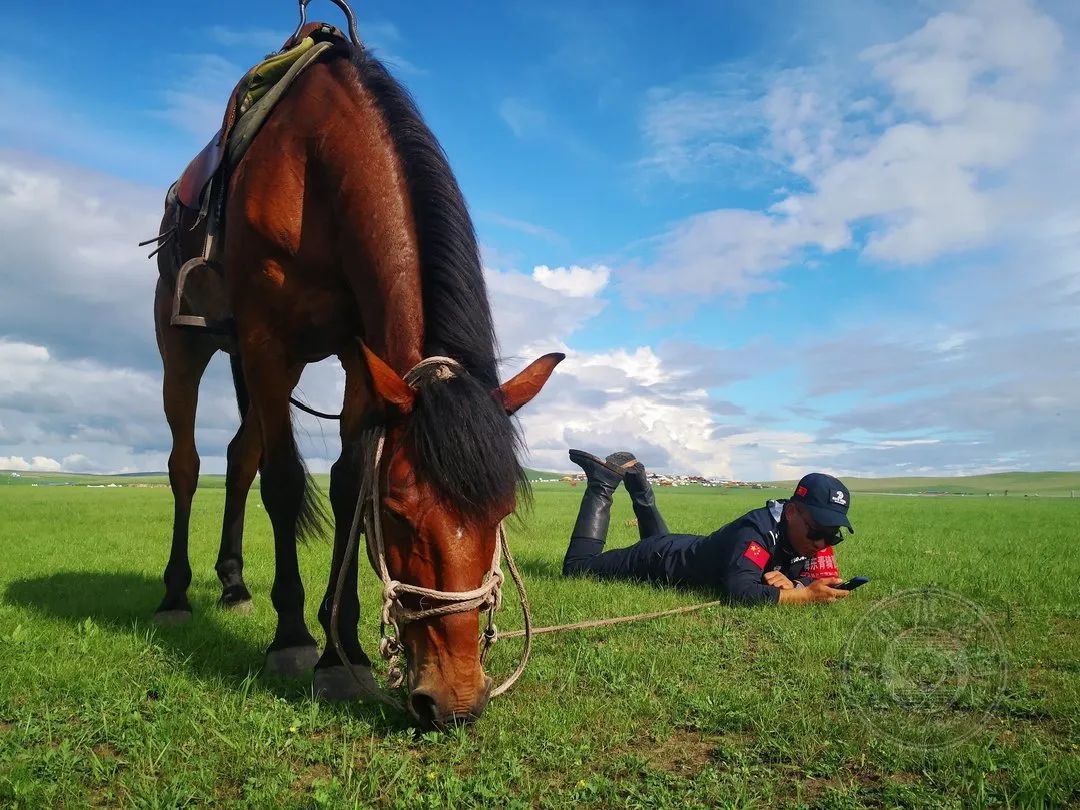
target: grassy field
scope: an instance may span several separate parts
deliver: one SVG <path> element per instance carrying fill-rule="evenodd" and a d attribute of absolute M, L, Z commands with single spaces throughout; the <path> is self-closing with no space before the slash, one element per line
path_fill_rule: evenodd
<path fill-rule="evenodd" d="M 311 701 L 307 682 L 268 682 L 259 676 L 262 652 L 273 630 L 271 533 L 257 496 L 249 502 L 247 575 L 256 609 L 246 617 L 216 611 L 217 583 L 212 569 L 224 491 L 212 485 L 200 490 L 193 518 L 194 620 L 185 627 L 158 630 L 147 622 L 159 599 L 171 519 L 168 489 L 2 486 L 0 494 L 0 805 L 22 807 L 232 805 L 257 807 L 670 806 L 1063 806 L 1080 804 L 1080 565 L 1075 551 L 1080 499 L 990 498 L 904 498 L 856 494 L 851 514 L 859 533 L 837 548 L 842 572 L 873 579 L 844 603 L 812 608 L 720 609 L 647 623 L 537 639 L 534 657 L 523 679 L 470 730 L 417 736 L 399 717 L 370 706 L 333 706 Z M 904 688 L 941 689 L 943 660 L 920 660 L 897 686 L 897 658 L 886 632 L 859 644 L 872 617 L 903 591 L 938 587 L 970 600 L 1001 645 L 1001 658 L 966 656 L 976 669 L 1004 665 L 1001 693 L 964 681 L 962 694 L 928 717 L 899 700 Z M 636 585 L 562 580 L 558 569 L 581 489 L 538 485 L 534 513 L 510 535 L 540 625 L 692 604 L 703 596 Z M 762 502 L 769 492 L 683 489 L 660 491 L 660 504 L 677 530 L 705 533 Z M 311 625 L 326 576 L 330 545 L 317 543 L 301 551 Z M 376 579 L 363 571 L 364 645 L 374 655 Z M 636 539 L 624 497 L 616 504 L 610 547 Z M 506 641 L 492 658 L 496 676 L 511 670 L 520 642 Z M 521 626 L 510 595 L 499 625 Z M 951 729 L 967 729 L 968 737 L 952 745 L 937 744 Z"/>

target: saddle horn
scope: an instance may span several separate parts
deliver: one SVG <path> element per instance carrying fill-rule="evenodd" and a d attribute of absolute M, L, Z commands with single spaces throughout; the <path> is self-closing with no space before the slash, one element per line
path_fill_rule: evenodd
<path fill-rule="evenodd" d="M 358 47 L 362 47 L 358 34 L 356 19 L 354 13 L 351 8 L 345 0 L 331 0 L 335 5 L 339 7 L 347 18 L 350 38 L 354 46 Z M 306 16 L 306 12 L 307 6 L 310 0 L 299 0 L 300 18 L 299 23 L 290 40 L 295 39 L 303 28 L 307 21 Z"/>

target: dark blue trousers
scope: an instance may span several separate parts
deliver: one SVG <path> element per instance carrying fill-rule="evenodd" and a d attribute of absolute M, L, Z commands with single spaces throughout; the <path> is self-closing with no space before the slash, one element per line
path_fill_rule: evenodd
<path fill-rule="evenodd" d="M 651 504 L 647 509 L 634 509 L 638 517 L 639 542 L 628 547 L 604 551 L 606 538 L 572 537 L 564 559 L 563 576 L 590 575 L 600 578 L 640 580 L 663 584 L 683 584 L 678 565 L 689 543 L 701 539 L 686 535 L 674 535 L 666 533 L 666 526 L 655 504 Z M 583 498 L 582 509 L 588 508 Z"/>

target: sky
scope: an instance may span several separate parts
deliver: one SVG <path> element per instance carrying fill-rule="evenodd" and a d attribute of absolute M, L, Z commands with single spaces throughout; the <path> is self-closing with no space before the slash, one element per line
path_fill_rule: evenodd
<path fill-rule="evenodd" d="M 478 231 L 506 378 L 546 351 L 568 354 L 544 390 L 520 414 L 533 468 L 569 471 L 568 449 L 635 451 L 650 469 L 758 480 L 792 478 L 815 469 L 839 475 L 937 475 L 1080 468 L 1080 84 L 1080 5 L 1067 0 L 881 1 L 869 0 L 459 3 L 356 0 L 361 37 L 410 91 L 448 154 Z M 157 233 L 165 190 L 218 127 L 229 91 L 245 70 L 279 47 L 296 25 L 296 4 L 285 0 L 193 0 L 184 4 L 52 2 L 47 21 L 35 5 L 6 3 L 0 15 L 0 437 L 0 469 L 121 472 L 166 470 L 171 439 L 161 409 L 161 371 L 151 322 L 156 265 L 136 243 Z M 239 424 L 225 357 L 218 355 L 203 381 L 197 432 L 203 472 L 223 472 L 225 447 Z M 339 410 L 344 384 L 333 358 L 306 370 L 297 393 L 317 409 Z M 339 452 L 335 426 L 298 414 L 297 435 L 311 470 L 327 470 Z M 341 13 L 326 0 L 312 0 L 309 17 L 339 23 Z"/>

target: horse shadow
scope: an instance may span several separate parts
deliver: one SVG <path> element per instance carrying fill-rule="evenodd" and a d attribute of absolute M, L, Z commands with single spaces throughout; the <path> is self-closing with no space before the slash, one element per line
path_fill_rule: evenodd
<path fill-rule="evenodd" d="M 251 678 L 252 672 L 258 670 L 264 657 L 264 648 L 229 627 L 225 614 L 218 608 L 198 610 L 189 622 L 175 626 L 157 626 L 150 621 L 148 606 L 156 604 L 161 594 L 161 580 L 127 572 L 69 571 L 10 582 L 4 593 L 4 602 L 29 609 L 45 617 L 64 620 L 77 627 L 88 619 L 113 633 L 133 635 L 145 639 L 147 628 L 153 627 L 154 642 L 177 654 L 182 666 L 198 677 L 217 679 L 235 688 L 259 689 L 297 704 L 312 699 L 311 679 Z M 335 710 L 367 722 L 376 730 L 386 733 L 410 729 L 411 724 L 405 714 L 386 709 L 382 706 L 355 701 L 343 704 L 326 704 Z"/>

